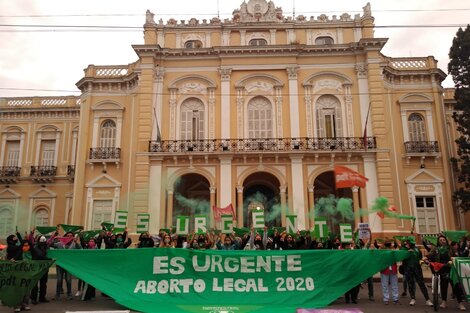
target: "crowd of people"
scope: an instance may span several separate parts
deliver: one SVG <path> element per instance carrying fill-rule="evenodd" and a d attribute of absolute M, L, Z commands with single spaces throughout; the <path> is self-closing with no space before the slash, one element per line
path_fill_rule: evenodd
<path fill-rule="evenodd" d="M 384 305 L 399 303 L 398 273 L 403 275 L 403 297 L 409 293 L 411 307 L 416 304 L 416 283 L 424 297 L 426 305 L 433 306 L 427 287 L 424 282 L 422 267 L 424 263 L 429 264 L 440 263 L 442 267 L 438 270 L 441 278 L 441 308 L 446 308 L 448 304 L 447 300 L 448 286 L 451 285 L 452 295 L 457 301 L 460 310 L 465 310 L 463 287 L 458 283 L 451 283 L 449 276 L 453 257 L 469 257 L 470 238 L 462 237 L 459 242 L 451 242 L 443 235 L 439 236 L 436 244 L 423 240 L 423 251 L 417 247 L 414 236 L 404 237 L 401 241 L 393 239 L 373 240 L 369 229 L 369 235 L 346 243 L 341 242 L 339 237 L 317 239 L 311 236 L 311 232 L 298 232 L 293 235 L 277 229 L 270 230 L 266 227 L 260 231 L 253 229 L 243 234 L 220 234 L 212 231 L 204 234 L 191 233 L 187 235 L 179 235 L 162 230 L 156 236 L 144 231 L 133 246 L 137 248 L 164 248 L 238 250 L 286 250 L 309 249 L 401 249 L 409 251 L 409 257 L 399 264 L 393 264 L 379 272 Z M 46 237 L 34 230 L 22 237 L 20 233 L 13 234 L 7 237 L 6 260 L 17 261 L 25 259 L 40 260 L 48 260 L 47 249 L 125 249 L 133 245 L 126 228 L 122 233 L 103 230 L 92 237 L 85 237 L 83 232 L 66 232 L 61 236 L 58 230 Z M 48 272 L 46 272 L 29 294 L 24 297 L 23 301 L 14 308 L 14 312 L 26 311 L 30 310 L 29 303 L 36 304 L 50 302 L 46 297 L 47 291 Z M 60 266 L 56 266 L 57 280 L 54 300 L 60 300 L 63 295 L 68 299 L 72 299 L 72 275 Z M 85 301 L 92 299 L 97 295 L 95 289 L 85 282 L 78 280 L 78 290 L 75 295 Z M 344 296 L 346 303 L 357 303 L 360 285 L 348 291 Z M 369 300 L 374 301 L 373 277 L 369 277 L 363 284 L 367 283 Z M 63 284 L 65 279 L 66 293 L 64 293 Z"/>

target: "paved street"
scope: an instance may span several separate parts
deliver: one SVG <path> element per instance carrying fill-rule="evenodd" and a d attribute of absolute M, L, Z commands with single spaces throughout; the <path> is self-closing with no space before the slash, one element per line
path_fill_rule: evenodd
<path fill-rule="evenodd" d="M 344 299 L 341 298 L 334 302 L 330 308 L 340 309 L 343 308 L 358 308 L 367 313 L 373 313 L 377 312 L 392 313 L 408 312 L 429 313 L 434 312 L 432 307 L 426 307 L 424 304 L 424 299 L 420 291 L 417 289 L 417 304 L 413 307 L 409 306 L 410 297 L 404 297 L 400 298 L 400 304 L 396 305 L 393 304 L 385 305 L 381 302 L 382 296 L 380 284 L 378 281 L 374 283 L 375 302 L 368 301 L 367 284 L 361 290 L 359 296 L 358 304 L 345 304 Z M 51 300 L 50 303 L 41 303 L 37 305 L 31 305 L 31 312 L 58 313 L 63 313 L 69 311 L 96 311 L 119 310 L 127 310 L 116 303 L 111 299 L 104 297 L 98 291 L 96 299 L 89 301 L 81 301 L 76 297 L 72 300 L 62 299 L 58 301 L 52 300 L 55 290 L 56 281 L 53 273 L 49 279 L 48 288 L 48 299 Z M 440 309 L 439 312 L 460 312 L 457 307 L 457 301 L 451 300 L 449 294 L 449 308 L 445 309 Z M 0 306 L 0 312 L 13 312 L 13 309 Z M 75 293 L 77 286 L 77 280 L 74 278 L 72 287 Z M 467 311 L 470 311 L 470 304 L 466 303 Z M 400 282 L 400 293 L 402 290 L 402 285 Z"/>

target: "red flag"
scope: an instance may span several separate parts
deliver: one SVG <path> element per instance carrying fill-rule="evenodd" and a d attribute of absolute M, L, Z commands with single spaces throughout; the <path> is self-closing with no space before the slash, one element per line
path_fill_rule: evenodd
<path fill-rule="evenodd" d="M 215 206 L 213 206 L 213 210 L 214 216 L 215 221 L 219 222 L 221 219 L 221 215 L 226 214 L 231 214 L 235 220 L 235 212 L 231 203 L 227 207 L 223 208 L 219 208 Z"/>
<path fill-rule="evenodd" d="M 336 184 L 336 188 L 346 188 L 355 186 L 365 188 L 368 179 L 364 176 L 353 170 L 347 167 L 343 166 L 335 166 L 334 168 Z"/>

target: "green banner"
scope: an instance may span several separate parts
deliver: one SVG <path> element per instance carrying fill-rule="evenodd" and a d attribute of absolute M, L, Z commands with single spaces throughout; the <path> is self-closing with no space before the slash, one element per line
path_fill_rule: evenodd
<path fill-rule="evenodd" d="M 24 296 L 30 292 L 37 282 L 46 272 L 48 268 L 52 265 L 54 261 L 35 261 L 27 260 L 14 262 L 10 261 L 0 260 L 0 299 L 4 305 L 12 307 L 21 304 Z"/>
<path fill-rule="evenodd" d="M 57 231 L 57 227 L 53 226 L 36 226 L 36 231 L 41 234 L 43 235 L 47 235 L 53 232 Z"/>
<path fill-rule="evenodd" d="M 453 282 L 455 283 L 459 280 L 465 292 L 467 301 L 470 301 L 470 258 L 466 257 L 461 257 L 457 258 L 454 258 L 450 276 Z"/>
<path fill-rule="evenodd" d="M 221 233 L 228 234 L 232 234 L 234 230 L 233 223 L 233 215 L 223 214 L 221 216 Z"/>
<path fill-rule="evenodd" d="M 246 250 L 232 251 L 179 249 L 76 250 L 49 250 L 49 257 L 55 258 L 58 265 L 115 299 L 118 303 L 131 309 L 143 312 L 194 312 L 229 311 L 238 312 L 294 312 L 298 307 L 311 308 L 325 307 L 347 291 L 369 277 L 390 265 L 407 257 L 408 251 L 392 250 L 304 250 L 286 251 Z M 119 264 L 119 266 L 109 266 L 109 264 Z"/>
<path fill-rule="evenodd" d="M 297 220 L 297 215 L 286 215 L 286 230 L 288 234 L 296 234 L 297 232 L 297 226 L 296 228 Z"/>

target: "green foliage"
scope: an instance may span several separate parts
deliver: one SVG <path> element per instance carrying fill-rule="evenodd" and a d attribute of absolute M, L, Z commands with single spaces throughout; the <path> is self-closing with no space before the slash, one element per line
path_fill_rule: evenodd
<path fill-rule="evenodd" d="M 458 176 L 458 182 L 463 185 L 454 192 L 454 198 L 457 202 L 459 207 L 462 211 L 470 211 L 470 116 L 470 24 L 464 31 L 461 27 L 457 32 L 454 38 L 452 46 L 449 53 L 450 61 L 448 67 L 449 74 L 452 76 L 455 86 L 455 104 L 453 118 L 457 125 L 457 129 L 461 135 L 456 140 L 458 150 L 457 151 L 459 157 L 458 161 L 460 166 Z"/>

